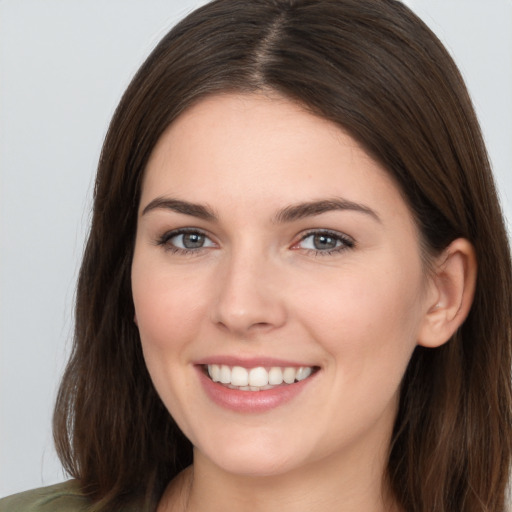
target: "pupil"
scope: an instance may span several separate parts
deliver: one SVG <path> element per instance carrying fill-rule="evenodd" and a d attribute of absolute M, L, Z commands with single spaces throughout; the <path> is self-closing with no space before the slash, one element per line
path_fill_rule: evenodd
<path fill-rule="evenodd" d="M 331 249 L 336 247 L 336 239 L 330 236 L 324 235 L 316 235 L 314 238 L 314 243 L 315 249 L 321 250 L 324 249 Z"/>
<path fill-rule="evenodd" d="M 194 248 L 199 248 L 203 246 L 204 240 L 204 235 L 203 235 L 196 233 L 188 233 L 183 235 L 183 243 L 184 247 L 191 249 Z"/>

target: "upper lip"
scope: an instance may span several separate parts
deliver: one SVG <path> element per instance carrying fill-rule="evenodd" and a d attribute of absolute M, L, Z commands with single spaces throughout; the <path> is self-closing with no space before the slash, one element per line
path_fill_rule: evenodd
<path fill-rule="evenodd" d="M 246 358 L 228 355 L 219 355 L 215 356 L 205 357 L 194 362 L 197 365 L 208 365 L 213 364 L 231 366 L 238 366 L 246 368 L 265 367 L 314 367 L 314 364 L 308 363 L 263 356 L 261 357 L 250 357 Z"/>

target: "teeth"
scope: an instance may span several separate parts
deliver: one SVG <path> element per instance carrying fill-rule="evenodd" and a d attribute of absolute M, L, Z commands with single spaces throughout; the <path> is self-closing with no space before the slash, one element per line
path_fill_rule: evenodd
<path fill-rule="evenodd" d="M 249 372 L 244 367 L 234 366 L 231 371 L 231 384 L 235 386 L 243 387 L 249 385 Z"/>
<path fill-rule="evenodd" d="M 279 385 L 283 383 L 283 373 L 281 368 L 277 367 L 272 367 L 269 372 L 268 384 L 273 385 Z"/>
<path fill-rule="evenodd" d="M 231 382 L 231 371 L 229 367 L 227 366 L 223 365 L 220 367 L 219 376 L 219 382 L 220 382 L 224 384 L 230 384 Z"/>
<path fill-rule="evenodd" d="M 312 372 L 312 368 L 310 367 L 300 367 L 297 371 L 296 377 L 297 381 L 301 381 L 305 379 L 310 376 Z"/>
<path fill-rule="evenodd" d="M 209 368 L 209 372 L 211 379 L 215 382 L 219 382 L 220 380 L 220 367 L 217 365 L 210 365 Z"/>
<path fill-rule="evenodd" d="M 269 382 L 269 375 L 265 368 L 261 367 L 257 367 L 251 369 L 248 375 L 249 382 L 250 386 L 261 387 L 266 386 Z"/>
<path fill-rule="evenodd" d="M 296 369 L 292 367 L 286 367 L 283 372 L 283 379 L 285 383 L 290 384 L 294 382 L 295 381 L 296 373 Z"/>
<path fill-rule="evenodd" d="M 226 365 L 219 365 L 213 364 L 208 366 L 208 373 L 211 379 L 215 382 L 219 382 L 232 389 L 236 389 L 246 391 L 257 391 L 271 389 L 275 386 L 286 384 L 291 384 L 297 381 L 301 381 L 309 377 L 313 371 L 313 367 L 273 367 L 269 368 L 259 367 L 248 369 L 238 366 L 230 367 Z"/>

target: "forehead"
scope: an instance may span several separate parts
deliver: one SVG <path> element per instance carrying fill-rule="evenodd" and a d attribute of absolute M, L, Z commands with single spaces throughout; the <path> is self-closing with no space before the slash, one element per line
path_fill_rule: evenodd
<path fill-rule="evenodd" d="M 332 122 L 310 113 L 296 103 L 282 97 L 259 94 L 222 94 L 206 98 L 184 112 L 164 133 L 154 148 L 145 173 L 141 206 L 157 196 L 168 195 L 196 202 L 205 202 L 219 208 L 241 204 L 264 208 L 277 208 L 287 203 L 320 199 L 335 195 L 353 201 L 369 203 L 379 207 L 386 207 L 410 215 L 397 187 L 384 169 L 367 154 L 353 138 Z"/>

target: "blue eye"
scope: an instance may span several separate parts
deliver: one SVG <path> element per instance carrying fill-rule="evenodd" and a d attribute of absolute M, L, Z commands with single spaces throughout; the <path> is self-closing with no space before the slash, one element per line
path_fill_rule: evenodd
<path fill-rule="evenodd" d="M 355 244 L 353 240 L 347 236 L 340 233 L 329 231 L 314 231 L 316 232 L 311 232 L 305 235 L 296 246 L 298 248 L 313 251 L 317 254 L 330 254 L 344 250 L 349 248 L 353 248 Z"/>
<path fill-rule="evenodd" d="M 215 244 L 205 234 L 200 231 L 187 229 L 182 229 L 165 233 L 157 242 L 158 245 L 162 245 L 174 252 L 188 253 L 189 252 L 195 252 L 208 247 L 215 247 Z"/>

